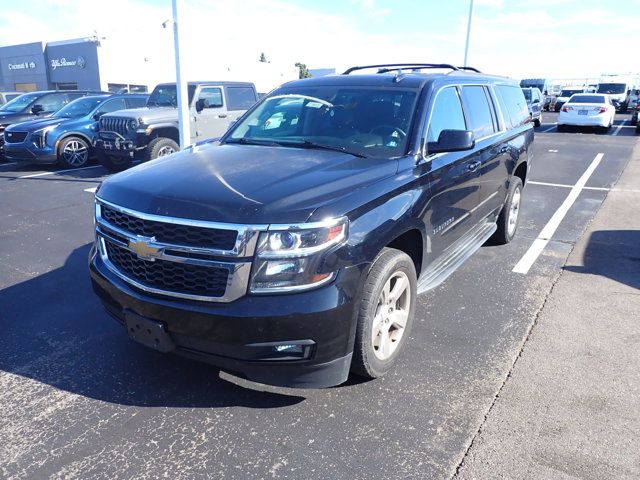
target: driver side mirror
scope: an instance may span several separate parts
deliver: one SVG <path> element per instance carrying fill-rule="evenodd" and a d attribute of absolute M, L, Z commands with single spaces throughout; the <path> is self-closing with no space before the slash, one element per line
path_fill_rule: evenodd
<path fill-rule="evenodd" d="M 43 112 L 44 110 L 43 106 L 41 104 L 37 104 L 32 107 L 31 112 L 36 115 Z"/>
<path fill-rule="evenodd" d="M 474 133 L 469 130 L 458 130 L 448 129 L 440 132 L 437 142 L 427 142 L 427 150 L 428 154 L 432 154 L 446 152 L 453 152 L 470 150 L 475 147 L 475 142 Z"/>
<path fill-rule="evenodd" d="M 537 97 L 536 99 L 533 99 L 532 104 L 536 104 L 541 102 L 540 101 Z"/>
<path fill-rule="evenodd" d="M 103 114 L 102 112 L 98 112 L 93 115 L 93 119 L 98 122 Z"/>
<path fill-rule="evenodd" d="M 201 113 L 205 108 L 209 108 L 209 101 L 206 99 L 198 99 L 196 102 L 195 106 L 196 112 Z"/>

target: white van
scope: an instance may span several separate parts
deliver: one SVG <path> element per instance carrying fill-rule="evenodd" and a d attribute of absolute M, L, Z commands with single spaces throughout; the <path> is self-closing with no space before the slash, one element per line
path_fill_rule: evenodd
<path fill-rule="evenodd" d="M 629 80 L 621 78 L 604 78 L 600 80 L 596 94 L 597 93 L 608 94 L 617 111 L 626 112 L 628 107 L 630 94 L 636 89 L 636 86 Z"/>

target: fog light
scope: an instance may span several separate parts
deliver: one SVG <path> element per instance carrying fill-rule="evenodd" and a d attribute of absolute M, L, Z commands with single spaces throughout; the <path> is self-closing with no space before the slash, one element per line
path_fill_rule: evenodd
<path fill-rule="evenodd" d="M 289 342 L 277 342 L 257 343 L 248 345 L 255 353 L 252 355 L 255 360 L 268 361 L 275 361 L 298 360 L 306 359 L 311 357 L 315 343 L 311 340 L 298 340 Z"/>

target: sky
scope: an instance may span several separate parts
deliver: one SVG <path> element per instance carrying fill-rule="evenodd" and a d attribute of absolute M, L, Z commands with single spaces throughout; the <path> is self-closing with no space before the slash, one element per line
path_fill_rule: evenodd
<path fill-rule="evenodd" d="M 183 34 L 182 57 L 190 75 L 226 65 L 255 62 L 262 51 L 273 64 L 288 65 L 301 61 L 312 68 L 335 68 L 340 71 L 351 65 L 406 61 L 462 64 L 470 0 L 181 0 L 184 14 L 180 22 Z M 640 72 L 635 49 L 640 13 L 640 0 L 475 0 L 468 63 L 483 71 L 518 78 L 567 78 L 594 77 L 604 73 Z M 97 32 L 104 46 L 133 69 L 143 57 L 147 67 L 165 77 L 173 62 L 172 31 L 161 24 L 171 18 L 171 0 L 20 0 L 18 8 L 0 8 L 0 46 L 37 41 L 51 41 L 90 36 Z"/>

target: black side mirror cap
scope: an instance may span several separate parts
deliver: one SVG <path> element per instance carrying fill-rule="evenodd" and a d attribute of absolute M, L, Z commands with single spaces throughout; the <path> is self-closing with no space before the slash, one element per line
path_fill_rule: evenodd
<path fill-rule="evenodd" d="M 43 106 L 41 104 L 37 104 L 32 107 L 31 112 L 36 115 L 43 112 L 44 110 Z"/>
<path fill-rule="evenodd" d="M 432 154 L 446 152 L 466 151 L 475 148 L 475 142 L 474 133 L 469 130 L 458 130 L 448 129 L 440 132 L 437 142 L 427 142 L 427 150 L 428 154 Z"/>
<path fill-rule="evenodd" d="M 202 111 L 208 106 L 208 101 L 205 99 L 198 99 L 196 102 L 195 106 L 196 112 L 200 113 Z"/>
<path fill-rule="evenodd" d="M 93 119 L 96 121 L 99 121 L 101 117 L 104 114 L 100 113 L 96 113 L 93 115 Z"/>

